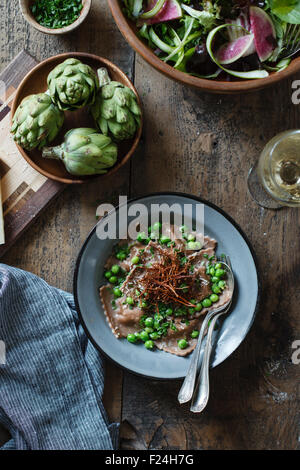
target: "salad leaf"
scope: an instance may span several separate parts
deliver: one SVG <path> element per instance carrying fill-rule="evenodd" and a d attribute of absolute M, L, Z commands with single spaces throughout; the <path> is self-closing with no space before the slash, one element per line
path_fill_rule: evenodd
<path fill-rule="evenodd" d="M 279 72 L 287 68 L 291 61 L 291 58 L 286 58 L 288 59 L 283 59 L 276 64 L 276 66 L 270 66 L 266 64 L 264 65 L 265 69 L 270 71 Z"/>
<path fill-rule="evenodd" d="M 283 21 L 289 23 L 296 24 L 300 24 L 300 4 L 299 0 L 269 0 L 269 4 L 272 12 Z"/>
<path fill-rule="evenodd" d="M 184 4 L 183 3 L 182 7 L 191 17 L 196 18 L 199 22 L 205 29 L 205 30 L 209 30 L 214 26 L 216 19 L 216 18 L 215 14 L 211 11 L 201 10 L 203 11 L 196 10 Z"/>

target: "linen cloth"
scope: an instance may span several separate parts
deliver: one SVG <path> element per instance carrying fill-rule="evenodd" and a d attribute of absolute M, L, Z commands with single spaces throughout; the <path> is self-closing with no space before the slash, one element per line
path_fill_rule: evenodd
<path fill-rule="evenodd" d="M 113 449 L 117 447 L 118 437 L 118 425 L 114 423 L 109 426 L 101 398 L 104 386 L 104 371 L 103 362 L 99 353 L 87 338 L 79 322 L 72 295 L 50 286 L 45 281 L 30 273 L 0 263 L 0 338 L 6 347 L 6 363 L 0 366 L 0 421 L 9 431 L 12 437 L 2 448 L 23 450 L 62 449 Z"/>

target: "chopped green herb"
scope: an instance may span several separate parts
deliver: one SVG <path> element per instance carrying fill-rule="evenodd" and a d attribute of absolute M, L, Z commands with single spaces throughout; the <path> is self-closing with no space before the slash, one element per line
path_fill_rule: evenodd
<path fill-rule="evenodd" d="M 81 11 L 83 7 L 82 0 L 36 0 L 31 7 L 31 11 L 36 21 L 41 25 L 47 28 L 56 29 L 63 28 L 73 23 L 77 20 L 80 15 Z"/>

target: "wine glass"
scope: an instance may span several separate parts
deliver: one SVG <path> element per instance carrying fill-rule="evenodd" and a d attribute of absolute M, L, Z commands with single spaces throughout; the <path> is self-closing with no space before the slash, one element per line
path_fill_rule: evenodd
<path fill-rule="evenodd" d="M 257 164 L 250 169 L 248 176 L 248 188 L 252 197 L 260 206 L 270 209 L 279 209 L 285 206 L 300 207 L 300 129 L 296 130 L 289 130 L 279 133 L 269 141 L 263 149 Z"/>

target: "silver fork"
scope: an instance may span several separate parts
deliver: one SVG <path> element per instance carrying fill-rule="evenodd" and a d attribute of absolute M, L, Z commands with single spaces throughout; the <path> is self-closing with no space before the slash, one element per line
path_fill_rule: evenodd
<path fill-rule="evenodd" d="M 215 325 L 220 316 L 226 314 L 230 309 L 232 301 L 234 289 L 234 278 L 231 265 L 230 258 L 227 256 L 225 256 L 226 265 L 227 265 L 229 269 L 228 280 L 229 288 L 232 292 L 232 295 L 230 301 L 225 310 L 213 316 L 208 330 L 206 343 L 203 356 L 200 372 L 194 392 L 192 402 L 190 409 L 193 413 L 198 413 L 203 411 L 207 404 L 209 396 L 209 373 L 210 359 L 212 350 L 213 338 L 213 333 Z"/>
<path fill-rule="evenodd" d="M 180 404 L 186 403 L 191 399 L 193 395 L 197 372 L 198 372 L 198 367 L 201 349 L 202 341 L 208 325 L 210 321 L 214 316 L 223 311 L 231 304 L 232 296 L 225 305 L 215 308 L 208 312 L 203 321 L 200 331 L 196 347 L 192 356 L 190 364 L 188 371 L 178 395 L 178 400 Z"/>
<path fill-rule="evenodd" d="M 280 55 L 280 59 L 285 59 L 291 57 L 300 51 L 300 25 L 298 24 L 288 24 L 288 25 L 284 34 L 283 41 L 283 49 L 281 54 Z"/>

